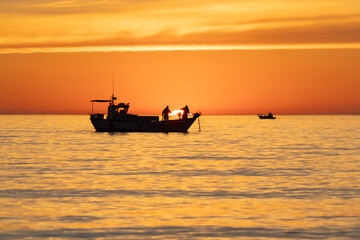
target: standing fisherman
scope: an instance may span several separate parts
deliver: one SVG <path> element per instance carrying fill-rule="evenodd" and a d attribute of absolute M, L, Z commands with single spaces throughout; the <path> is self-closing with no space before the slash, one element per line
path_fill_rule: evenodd
<path fill-rule="evenodd" d="M 162 111 L 162 116 L 164 121 L 168 121 L 169 120 L 169 116 L 168 116 L 171 112 L 169 108 L 169 106 L 165 106 L 167 107 Z"/>

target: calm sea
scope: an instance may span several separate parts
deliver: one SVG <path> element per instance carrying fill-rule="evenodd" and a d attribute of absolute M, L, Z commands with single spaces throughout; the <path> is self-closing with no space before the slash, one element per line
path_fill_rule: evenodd
<path fill-rule="evenodd" d="M 200 116 L 201 132 L 196 121 L 187 133 L 95 133 L 88 116 L 44 115 L 0 115 L 0 239 L 217 239 L 360 239 L 360 116 L 339 115 L 335 116 L 280 116 L 275 120 L 260 120 L 255 116 Z"/>

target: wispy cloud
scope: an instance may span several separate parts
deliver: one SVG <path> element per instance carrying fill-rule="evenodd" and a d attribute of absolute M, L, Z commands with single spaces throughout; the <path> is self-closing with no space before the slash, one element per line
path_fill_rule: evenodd
<path fill-rule="evenodd" d="M 2 30 L 0 34 L 0 52 L 15 52 L 30 49 L 40 51 L 47 49 L 97 49 L 109 48 L 116 49 L 142 49 L 146 48 L 161 49 L 167 49 L 173 46 L 175 50 L 180 46 L 191 49 L 210 47 L 216 49 L 243 46 L 252 47 L 256 46 L 267 47 L 279 45 L 279 47 L 304 46 L 334 46 L 346 48 L 350 45 L 356 47 L 360 42 L 360 7 L 357 1 L 350 0 L 338 1 L 331 0 L 306 2 L 300 1 L 280 1 L 276 2 L 264 0 L 250 1 L 227 1 L 219 3 L 218 1 L 165 1 L 161 0 L 151 1 L 120 1 L 102 0 L 78 1 L 74 0 L 52 1 L 45 0 L 31 1 L 19 0 L 21 1 L 0 1 L 0 26 Z"/>
<path fill-rule="evenodd" d="M 118 6 L 115 1 L 110 1 L 102 0 L 104 1 L 92 0 L 85 1 L 65 0 L 61 1 L 41 0 L 36 1 L 18 0 L 4 0 L 0 2 L 0 13 L 24 14 L 31 15 L 36 15 L 40 14 L 49 15 L 66 15 L 70 14 L 79 13 L 84 14 L 92 12 L 109 12 L 114 10 L 114 7 Z"/>

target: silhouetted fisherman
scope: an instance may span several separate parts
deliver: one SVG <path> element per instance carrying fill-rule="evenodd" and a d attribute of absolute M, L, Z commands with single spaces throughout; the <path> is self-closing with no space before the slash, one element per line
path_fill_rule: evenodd
<path fill-rule="evenodd" d="M 183 112 L 182 119 L 187 119 L 188 118 L 189 110 L 188 106 L 187 105 L 183 108 L 180 109 L 184 111 Z"/>
<path fill-rule="evenodd" d="M 169 116 L 168 116 L 171 111 L 169 108 L 169 106 L 165 106 L 167 107 L 162 111 L 162 116 L 164 121 L 168 121 L 169 120 Z"/>

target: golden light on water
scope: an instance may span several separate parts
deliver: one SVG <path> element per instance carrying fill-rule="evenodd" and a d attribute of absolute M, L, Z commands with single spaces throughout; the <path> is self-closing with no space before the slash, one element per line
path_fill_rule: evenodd
<path fill-rule="evenodd" d="M 6 139 L 0 147 L 5 154 L 0 172 L 2 181 L 0 203 L 3 216 L 0 220 L 0 237 L 18 239 L 26 237 L 35 238 L 50 236 L 55 238 L 102 237 L 114 239 L 175 238 L 191 239 L 195 236 L 207 236 L 211 238 L 240 238 L 245 237 L 278 239 L 283 238 L 329 238 L 342 235 L 358 236 L 359 232 L 357 225 L 359 218 L 355 213 L 359 211 L 357 189 L 359 185 L 358 170 L 359 116 L 282 116 L 274 121 L 261 121 L 255 116 L 202 116 L 204 127 L 200 134 L 194 126 L 188 134 L 93 133 L 87 116 L 41 115 L 1 115 L 0 127 L 7 130 L 3 133 Z"/>

